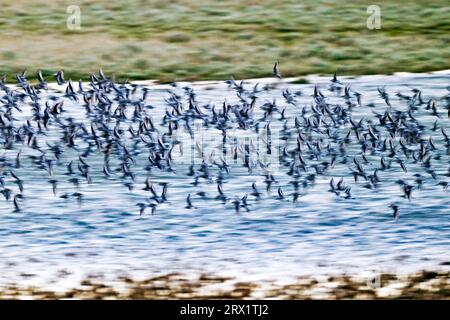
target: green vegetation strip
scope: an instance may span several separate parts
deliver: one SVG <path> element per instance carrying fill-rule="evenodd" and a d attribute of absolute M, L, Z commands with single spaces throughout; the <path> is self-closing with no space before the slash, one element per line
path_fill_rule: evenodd
<path fill-rule="evenodd" d="M 332 74 L 335 70 L 344 75 L 375 74 L 388 74 L 399 71 L 420 72 L 450 69 L 450 5 L 448 0 L 410 1 L 377 1 L 271 0 L 188 1 L 184 0 L 133 1 L 129 0 L 57 0 L 53 1 L 35 0 L 16 0 L 2 5 L 0 12 L 0 75 L 8 73 L 8 81 L 14 81 L 13 74 L 26 70 L 29 78 L 35 78 L 36 71 L 41 69 L 47 77 L 59 69 L 65 69 L 66 78 L 76 80 L 101 67 L 109 74 L 115 74 L 116 79 L 157 79 L 163 82 L 177 80 L 216 80 L 227 79 L 232 75 L 237 78 L 269 77 L 274 60 L 279 60 L 282 76 L 299 76 L 307 74 Z M 381 10 L 381 30 L 369 30 L 365 24 L 369 15 L 366 11 L 370 4 L 377 4 Z M 68 5 L 79 5 L 81 12 L 81 30 L 67 29 Z"/>

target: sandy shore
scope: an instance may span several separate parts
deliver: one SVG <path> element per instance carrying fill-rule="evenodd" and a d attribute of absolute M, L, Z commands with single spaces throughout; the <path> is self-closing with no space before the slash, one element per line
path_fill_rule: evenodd
<path fill-rule="evenodd" d="M 450 299 L 450 272 L 442 271 L 423 271 L 419 273 L 406 275 L 384 274 L 375 277 L 371 280 L 344 275 L 329 277 L 299 277 L 294 280 L 282 283 L 271 281 L 244 282 L 231 278 L 203 274 L 195 277 L 175 273 L 141 280 L 137 280 L 126 277 L 118 277 L 114 282 L 106 282 L 99 278 L 91 277 L 81 281 L 79 285 L 63 291 L 53 292 L 37 287 L 25 287 L 15 284 L 0 287 L 0 299 Z"/>

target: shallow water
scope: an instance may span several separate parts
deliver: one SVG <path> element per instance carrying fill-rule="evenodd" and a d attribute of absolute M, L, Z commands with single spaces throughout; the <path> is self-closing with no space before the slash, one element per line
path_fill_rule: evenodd
<path fill-rule="evenodd" d="M 63 199 L 59 195 L 76 192 L 65 173 L 65 165 L 69 160 L 77 160 L 78 154 L 71 150 L 64 153 L 55 172 L 59 182 L 56 197 L 52 193 L 47 172 L 36 168 L 27 157 L 35 151 L 19 146 L 3 151 L 5 157 L 13 162 L 18 149 L 22 149 L 22 167 L 13 170 L 24 180 L 24 195 L 21 212 L 14 212 L 11 201 L 0 200 L 0 284 L 13 282 L 53 284 L 63 286 L 86 275 L 95 274 L 110 277 L 121 274 L 139 277 L 171 272 L 209 272 L 246 278 L 273 278 L 309 274 L 384 272 L 410 272 L 425 268 L 445 268 L 439 264 L 450 261 L 450 203 L 447 192 L 436 181 L 450 181 L 446 174 L 450 161 L 440 130 L 430 131 L 436 118 L 422 106 L 414 115 L 426 126 L 424 137 L 431 135 L 441 157 L 431 161 L 439 179 L 433 180 L 420 165 L 406 161 L 408 172 L 404 173 L 398 164 L 393 162 L 391 169 L 379 172 L 381 183 L 377 190 L 363 188 L 364 182 L 355 183 L 349 169 L 353 165 L 351 156 L 347 164 L 338 163 L 324 175 L 317 177 L 314 185 L 306 188 L 295 205 L 291 199 L 276 200 L 278 185 L 288 196 L 292 191 L 291 176 L 286 175 L 287 168 L 273 169 L 276 180 L 269 195 L 265 191 L 264 178 L 257 169 L 251 174 L 239 164 L 233 165 L 223 185 L 224 192 L 231 198 L 251 193 L 251 184 L 255 181 L 263 196 L 259 202 L 249 197 L 250 211 L 242 210 L 237 214 L 231 201 L 224 204 L 215 198 L 217 194 L 216 183 L 202 180 L 198 186 L 192 186 L 187 165 L 174 164 L 177 174 L 153 170 L 152 179 L 159 193 L 162 189 L 158 182 L 169 182 L 168 201 L 158 206 L 154 216 L 148 210 L 141 218 L 136 203 L 145 201 L 149 193 L 143 190 L 146 175 L 142 166 L 147 156 L 145 152 L 136 156 L 134 189 L 130 191 L 124 185 L 120 173 L 106 180 L 102 172 L 102 158 L 95 155 L 88 157 L 92 175 L 92 185 L 82 181 L 78 190 L 84 195 L 81 204 L 75 198 Z M 382 114 L 387 108 L 376 87 L 385 86 L 394 108 L 402 110 L 406 105 L 394 95 L 398 91 L 410 95 L 410 88 L 420 88 L 424 101 L 436 98 L 441 117 L 437 123 L 450 134 L 450 123 L 444 101 L 438 99 L 448 94 L 447 88 L 450 84 L 450 71 L 432 74 L 399 74 L 391 76 L 372 76 L 340 79 L 362 94 L 363 107 L 353 107 L 353 119 L 373 118 L 372 110 Z M 293 117 L 301 108 L 286 105 L 280 91 L 288 87 L 291 92 L 301 90 L 304 94 L 297 98 L 299 106 L 309 106 L 313 101 L 311 95 L 316 83 L 331 102 L 338 101 L 328 89 L 330 77 L 308 77 L 312 84 L 275 83 L 276 87 L 269 92 L 259 92 L 258 106 L 276 97 L 279 107 L 287 106 L 286 112 L 292 127 Z M 192 83 L 199 105 L 210 103 L 220 107 L 225 97 L 230 104 L 239 101 L 234 92 L 224 83 Z M 168 86 L 147 83 L 150 90 L 146 103 L 155 106 L 150 113 L 156 125 L 164 112 Z M 422 189 L 414 189 L 411 201 L 401 197 L 403 190 L 394 182 L 400 178 L 411 182 L 419 171 L 425 177 Z M 331 176 L 337 181 L 344 176 L 344 182 L 352 187 L 352 198 L 346 199 L 328 191 Z M 186 209 L 186 196 L 201 190 L 208 192 L 211 199 L 192 198 L 196 209 Z M 64 108 L 78 120 L 84 117 L 82 108 L 67 101 Z M 400 207 L 400 219 L 396 222 L 388 205 L 394 202 Z M 363 165 L 370 171 L 379 166 L 379 161 L 368 155 L 370 163 Z M 22 113 L 13 113 L 19 122 L 30 116 L 25 105 Z M 272 129 L 275 133 L 282 124 L 275 115 Z M 9 175 L 5 179 L 12 190 L 18 192 Z M 247 80 L 243 86 L 250 88 L 257 80 Z M 49 142 L 60 138 L 49 132 L 47 138 Z M 174 90 L 182 96 L 184 83 Z M 71 274 L 63 276 L 61 269 Z"/>

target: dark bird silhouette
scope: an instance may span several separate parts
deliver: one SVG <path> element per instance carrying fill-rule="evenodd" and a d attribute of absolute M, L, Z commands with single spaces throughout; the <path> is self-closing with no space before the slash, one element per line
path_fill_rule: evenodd
<path fill-rule="evenodd" d="M 398 221 L 398 220 L 400 216 L 399 211 L 399 207 L 395 204 L 391 204 L 390 206 L 393 210 L 393 214 L 392 214 L 394 219 L 396 220 L 394 221 Z"/>
<path fill-rule="evenodd" d="M 279 61 L 275 62 L 274 66 L 273 67 L 272 73 L 276 78 L 281 79 L 282 77 L 280 71 L 279 73 L 278 62 Z"/>

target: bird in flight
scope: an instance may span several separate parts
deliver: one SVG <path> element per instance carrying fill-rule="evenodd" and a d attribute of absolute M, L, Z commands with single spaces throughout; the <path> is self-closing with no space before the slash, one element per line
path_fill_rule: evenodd
<path fill-rule="evenodd" d="M 278 67 L 278 61 L 276 61 L 273 67 L 273 71 L 272 72 L 275 77 L 279 79 L 283 78 L 282 77 Z"/>

